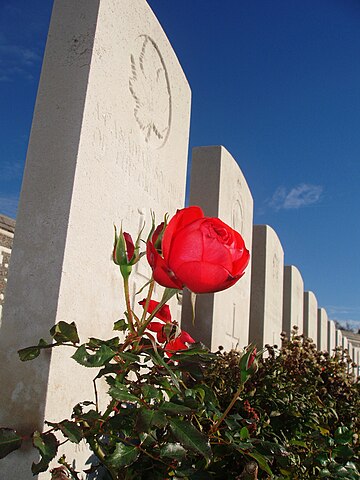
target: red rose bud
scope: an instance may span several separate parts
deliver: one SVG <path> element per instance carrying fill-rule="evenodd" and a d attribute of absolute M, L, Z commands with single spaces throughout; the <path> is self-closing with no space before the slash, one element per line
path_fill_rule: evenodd
<path fill-rule="evenodd" d="M 137 248 L 134 244 L 130 234 L 122 231 L 122 228 L 118 236 L 116 228 L 115 226 L 115 235 L 113 253 L 113 259 L 114 263 L 120 266 L 120 270 L 123 277 L 125 278 L 129 276 L 131 272 L 132 266 L 136 260 L 134 253 Z"/>
<path fill-rule="evenodd" d="M 247 369 L 249 369 L 251 367 L 255 360 L 256 359 L 257 351 L 256 347 L 255 347 L 250 356 L 248 360 Z"/>
<path fill-rule="evenodd" d="M 194 293 L 211 293 L 227 289 L 236 283 L 245 272 L 250 256 L 243 239 L 240 234 L 217 218 L 205 217 L 200 207 L 193 206 L 179 210 L 166 227 L 164 232 L 161 224 L 153 233 L 147 243 L 147 259 L 153 271 L 153 276 L 156 282 L 166 287 L 171 288 L 181 289 L 185 286 Z M 159 246 L 159 238 L 163 231 L 161 246 Z"/>

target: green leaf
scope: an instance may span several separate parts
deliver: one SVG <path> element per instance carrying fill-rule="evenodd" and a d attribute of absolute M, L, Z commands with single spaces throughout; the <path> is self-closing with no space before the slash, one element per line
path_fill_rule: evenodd
<path fill-rule="evenodd" d="M 274 475 L 273 474 L 269 466 L 265 457 L 259 453 L 257 452 L 246 452 L 246 454 L 256 460 L 259 465 L 260 468 L 270 475 Z"/>
<path fill-rule="evenodd" d="M 121 402 L 135 402 L 140 403 L 140 401 L 138 397 L 130 393 L 127 386 L 114 379 L 110 377 L 107 377 L 107 382 L 110 386 L 110 388 L 108 392 L 111 396 L 113 398 Z"/>
<path fill-rule="evenodd" d="M 160 389 L 155 387 L 152 385 L 144 384 L 141 388 L 143 396 L 146 401 L 149 401 L 154 399 L 157 400 L 161 400 L 163 399 L 163 395 Z"/>
<path fill-rule="evenodd" d="M 114 325 L 113 329 L 117 331 L 126 331 L 128 328 L 128 323 L 124 320 L 126 319 L 120 319 L 114 323 Z"/>
<path fill-rule="evenodd" d="M 70 342 L 74 344 L 79 343 L 79 337 L 77 332 L 77 328 L 74 322 L 70 324 L 63 321 L 60 321 L 58 324 L 54 325 L 50 331 L 50 333 L 53 337 L 55 341 L 59 343 Z"/>
<path fill-rule="evenodd" d="M 173 435 L 176 440 L 183 446 L 191 451 L 200 453 L 208 462 L 212 454 L 211 449 L 208 440 L 208 438 L 199 431 L 190 423 L 188 421 L 175 418 L 171 418 L 170 421 L 170 427 Z"/>
<path fill-rule="evenodd" d="M 154 426 L 157 427 L 162 428 L 166 426 L 168 422 L 164 414 L 156 410 L 150 410 L 142 408 L 139 411 L 137 419 L 135 428 L 138 432 L 142 433 L 143 432 L 148 433 Z"/>
<path fill-rule="evenodd" d="M 3 458 L 13 451 L 17 450 L 21 446 L 22 442 L 22 437 L 17 434 L 16 430 L 8 428 L 0 428 L 0 459 Z"/>
<path fill-rule="evenodd" d="M 46 434 L 42 434 L 36 431 L 32 435 L 34 447 L 38 449 L 42 458 L 38 464 L 33 463 L 31 469 L 33 474 L 36 475 L 47 470 L 49 463 L 55 456 L 57 452 L 58 447 L 58 443 L 56 437 L 50 433 Z"/>
<path fill-rule="evenodd" d="M 342 427 L 338 427 L 336 431 L 335 432 L 334 438 L 336 443 L 339 444 L 344 445 L 351 442 L 353 436 L 353 432 L 346 427 Z"/>
<path fill-rule="evenodd" d="M 161 411 L 169 415 L 188 415 L 192 413 L 193 411 L 192 409 L 186 406 L 178 404 L 171 402 L 165 402 L 159 407 L 159 411 Z"/>
<path fill-rule="evenodd" d="M 28 361 L 32 360 L 36 358 L 40 355 L 40 350 L 42 349 L 36 346 L 31 346 L 33 347 L 27 347 L 18 351 L 18 354 L 21 361 Z"/>
<path fill-rule="evenodd" d="M 247 427 L 242 427 L 240 431 L 240 439 L 243 440 L 249 439 L 250 437 L 249 431 Z"/>
<path fill-rule="evenodd" d="M 105 458 L 105 465 L 109 464 L 112 468 L 117 469 L 127 466 L 131 465 L 139 456 L 140 452 L 136 446 L 127 446 L 121 443 L 117 443 L 114 452 L 110 455 Z"/>
<path fill-rule="evenodd" d="M 160 457 L 170 458 L 173 459 L 177 460 L 181 460 L 185 457 L 187 452 L 186 451 L 183 446 L 182 446 L 178 443 L 169 443 L 160 449 Z"/>
<path fill-rule="evenodd" d="M 64 420 L 58 424 L 58 426 L 65 437 L 69 439 L 72 442 L 77 444 L 81 441 L 83 437 L 83 433 L 81 428 L 75 423 L 68 420 Z"/>
<path fill-rule="evenodd" d="M 346 460 L 350 459 L 354 454 L 354 451 L 347 445 L 339 445 L 332 452 L 334 457 L 339 457 Z"/>
<path fill-rule="evenodd" d="M 114 357 L 116 353 L 109 346 L 103 345 L 93 354 L 88 353 L 84 344 L 82 344 L 71 357 L 75 360 L 81 365 L 88 367 L 101 367 Z"/>

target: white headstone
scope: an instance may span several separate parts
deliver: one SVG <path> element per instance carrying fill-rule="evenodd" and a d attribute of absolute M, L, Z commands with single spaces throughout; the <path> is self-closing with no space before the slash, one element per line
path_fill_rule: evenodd
<path fill-rule="evenodd" d="M 328 323 L 328 350 L 331 355 L 335 354 L 334 353 L 333 350 L 335 349 L 336 345 L 336 328 L 335 323 L 333 320 L 329 320 Z"/>
<path fill-rule="evenodd" d="M 247 248 L 251 253 L 252 239 L 253 203 L 252 196 L 244 176 L 235 160 L 223 146 L 210 146 L 193 148 L 189 205 L 197 205 L 202 208 L 206 216 L 218 217 L 240 233 L 244 239 Z M 214 294 L 198 295 L 196 303 L 195 325 L 192 321 L 189 293 L 184 292 L 182 323 L 185 330 L 194 335 L 197 340 L 201 340 L 213 350 L 217 350 L 221 344 L 227 351 L 237 346 L 242 347 L 248 344 L 249 332 L 250 291 L 251 273 L 251 259 L 244 275 L 234 286 L 227 290 Z"/>
<path fill-rule="evenodd" d="M 123 229 L 136 234 L 143 216 L 152 208 L 160 221 L 165 212 L 173 213 L 184 205 L 190 109 L 190 89 L 176 56 L 160 25 L 145 0 L 55 0 L 34 115 L 19 208 L 0 338 L 0 360 L 2 367 L 0 410 L 0 424 L 19 428 L 24 434 L 41 427 L 44 417 L 50 421 L 66 418 L 72 406 L 81 400 L 94 398 L 91 379 L 95 372 L 77 366 L 62 349 L 25 364 L 19 364 L 16 351 L 47 337 L 49 329 L 60 320 L 77 323 L 82 340 L 94 335 L 105 338 L 110 336 L 113 322 L 122 316 L 121 281 L 118 269 L 112 264 L 113 224 L 123 222 Z M 8 472 L 3 478 L 12 478 L 15 461 L 17 478 L 30 478 L 30 458 L 14 453 L 1 463 Z"/>
<path fill-rule="evenodd" d="M 304 335 L 307 337 L 312 339 L 315 344 L 317 344 L 317 315 L 318 305 L 317 300 L 315 294 L 311 291 L 305 291 L 304 294 Z"/>
<path fill-rule="evenodd" d="M 318 308 L 318 336 L 317 345 L 319 350 L 322 351 L 328 351 L 328 318 L 326 310 L 323 308 Z"/>
<path fill-rule="evenodd" d="M 251 297 L 250 310 L 250 341 L 253 342 L 260 348 L 267 344 L 280 346 L 280 336 L 282 329 L 283 291 L 284 254 L 282 246 L 278 237 L 274 230 L 269 225 L 254 225 L 253 232 L 252 267 Z"/>
<path fill-rule="evenodd" d="M 285 331 L 289 336 L 294 325 L 298 327 L 297 333 L 300 335 L 303 334 L 304 326 L 303 328 L 304 318 L 303 320 L 304 312 L 304 283 L 300 272 L 295 266 L 291 265 L 284 266 L 284 279 L 283 302 L 283 331 Z"/>
<path fill-rule="evenodd" d="M 342 347 L 343 345 L 343 338 L 342 333 L 340 329 L 336 329 L 336 347 Z"/>

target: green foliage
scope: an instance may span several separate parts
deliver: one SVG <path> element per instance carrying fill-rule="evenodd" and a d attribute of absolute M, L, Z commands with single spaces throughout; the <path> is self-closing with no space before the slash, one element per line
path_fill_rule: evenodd
<path fill-rule="evenodd" d="M 350 359 L 340 348 L 331 356 L 326 352 L 319 352 L 311 340 L 297 335 L 295 330 L 290 341 L 283 337 L 283 347 L 279 350 L 268 346 L 264 355 L 259 361 L 259 367 L 245 386 L 240 399 L 235 405 L 233 409 L 242 419 L 240 423 L 246 427 L 251 435 L 253 444 L 259 441 L 258 450 L 269 459 L 274 478 L 285 479 L 343 478 L 352 479 L 359 479 L 360 385 L 349 372 Z M 219 353 L 216 360 L 206 371 L 206 381 L 217 396 L 222 409 L 228 404 L 237 388 L 241 374 L 238 366 L 241 353 L 234 351 L 223 354 Z M 281 450 L 273 449 L 267 442 L 277 445 Z M 266 478 L 261 472 L 258 478 Z"/>

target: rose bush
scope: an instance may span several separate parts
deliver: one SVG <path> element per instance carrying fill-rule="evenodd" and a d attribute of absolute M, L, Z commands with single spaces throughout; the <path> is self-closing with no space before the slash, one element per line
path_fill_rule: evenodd
<path fill-rule="evenodd" d="M 240 234 L 219 219 L 205 217 L 200 207 L 192 206 L 178 211 L 167 226 L 160 224 L 151 236 L 147 243 L 147 256 L 149 264 L 152 268 L 155 281 L 166 287 L 181 289 L 185 286 L 194 293 L 210 293 L 224 290 L 232 286 L 241 278 L 249 261 L 249 253 Z"/>

